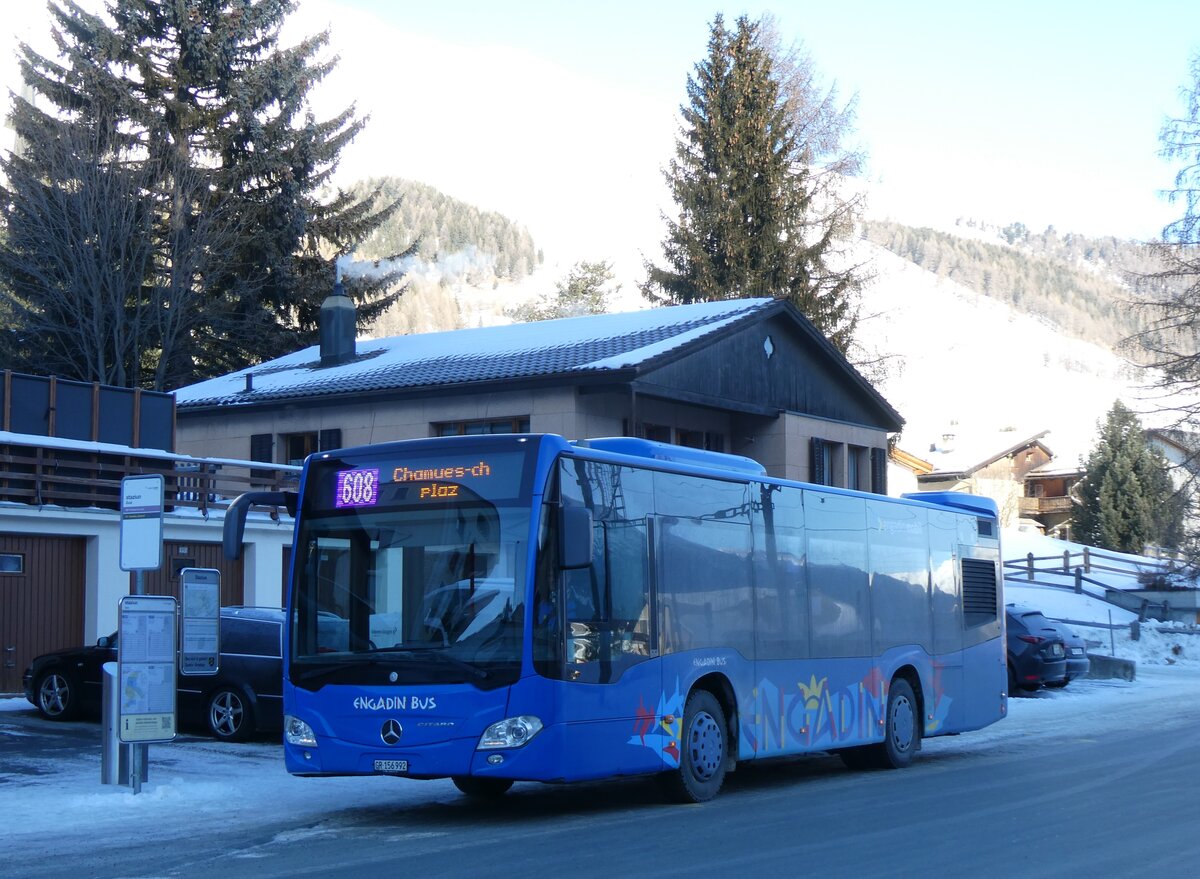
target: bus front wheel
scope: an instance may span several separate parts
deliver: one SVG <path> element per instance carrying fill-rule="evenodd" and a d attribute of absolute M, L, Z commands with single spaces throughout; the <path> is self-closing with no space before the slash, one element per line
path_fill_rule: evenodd
<path fill-rule="evenodd" d="M 708 691 L 698 690 L 690 695 L 686 703 L 679 745 L 679 769 L 664 774 L 663 781 L 668 795 L 677 802 L 696 803 L 707 801 L 716 796 L 723 783 L 727 768 L 728 730 L 725 713 L 716 697 Z"/>

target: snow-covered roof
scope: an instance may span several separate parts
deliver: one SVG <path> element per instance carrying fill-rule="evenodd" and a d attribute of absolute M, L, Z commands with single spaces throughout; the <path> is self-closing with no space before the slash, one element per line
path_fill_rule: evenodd
<path fill-rule="evenodd" d="M 424 388 L 458 384 L 514 380 L 556 375 L 598 373 L 642 366 L 746 318 L 784 306 L 778 299 L 758 298 L 699 303 L 636 311 L 358 341 L 357 356 L 350 362 L 321 368 L 319 346 L 312 346 L 277 359 L 176 390 L 177 407 L 226 406 L 347 393 Z"/>
<path fill-rule="evenodd" d="M 1009 430 L 996 433 L 980 433 L 963 436 L 947 434 L 941 443 L 935 444 L 926 457 L 934 468 L 932 476 L 947 474 L 970 474 L 1027 447 L 1041 446 L 1049 456 L 1053 454 L 1042 441 L 1049 431 L 1044 431 L 1031 435 L 1017 434 Z M 1016 436 L 1025 437 L 1014 443 Z"/>

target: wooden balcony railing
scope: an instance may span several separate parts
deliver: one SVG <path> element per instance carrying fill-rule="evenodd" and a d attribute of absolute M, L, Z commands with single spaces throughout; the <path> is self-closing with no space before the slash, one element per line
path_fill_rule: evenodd
<path fill-rule="evenodd" d="M 1022 515 L 1035 515 L 1051 513 L 1070 513 L 1073 508 L 1073 503 L 1070 497 L 1020 497 L 1019 502 L 1019 510 Z"/>
<path fill-rule="evenodd" d="M 211 509 L 223 508 L 238 495 L 249 490 L 283 490 L 297 487 L 301 467 L 224 459 L 204 459 L 149 450 L 131 450 L 127 453 L 48 445 L 31 446 L 8 443 L 0 446 L 0 501 L 33 505 L 119 510 L 121 494 L 121 481 L 125 476 L 161 474 L 164 478 L 164 506 L 168 512 L 194 508 L 206 517 Z"/>

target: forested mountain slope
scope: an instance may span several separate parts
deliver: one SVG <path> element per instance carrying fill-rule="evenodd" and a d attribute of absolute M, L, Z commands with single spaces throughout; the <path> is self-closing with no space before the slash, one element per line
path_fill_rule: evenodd
<path fill-rule="evenodd" d="M 1005 227 L 989 227 L 967 221 L 960 223 L 959 234 L 927 228 L 912 227 L 889 221 L 871 221 L 864 224 L 863 237 L 939 277 L 950 279 L 982 294 L 1011 306 L 1015 311 L 1048 321 L 1072 337 L 1114 349 L 1141 327 L 1142 316 L 1135 305 L 1137 298 L 1131 283 L 1138 275 L 1153 271 L 1156 262 L 1145 244 L 1113 238 L 1092 238 L 1071 234 L 1060 235 L 1052 227 L 1041 233 L 1032 233 L 1018 222 Z"/>

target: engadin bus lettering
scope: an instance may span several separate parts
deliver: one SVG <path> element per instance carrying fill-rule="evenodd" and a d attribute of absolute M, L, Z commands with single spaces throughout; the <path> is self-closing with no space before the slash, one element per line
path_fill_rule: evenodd
<path fill-rule="evenodd" d="M 365 711 L 386 711 L 397 710 L 401 711 L 414 710 L 437 710 L 437 704 L 436 697 L 402 696 L 374 697 L 360 697 L 354 699 L 352 704 L 356 710 Z"/>
<path fill-rule="evenodd" d="M 384 775 L 451 779 L 468 796 L 501 795 L 516 780 L 565 782 L 638 774 L 659 774 L 671 799 L 693 803 L 716 796 L 733 762 L 834 750 L 849 767 L 903 768 L 912 762 L 924 737 L 965 733 L 1003 719 L 1008 706 L 997 508 L 988 500 L 951 492 L 895 498 L 774 478 L 748 459 L 627 438 L 572 443 L 553 435 L 496 435 L 404 441 L 311 457 L 302 478 L 287 604 L 289 620 L 284 655 L 285 764 L 297 776 Z M 237 499 L 226 517 L 226 546 L 240 546 L 237 511 L 249 503 L 283 503 L 273 494 Z M 417 491 L 449 485 L 463 488 L 424 504 Z M 353 510 L 340 509 L 331 488 L 340 486 Z M 375 470 L 399 480 L 377 486 Z"/>

